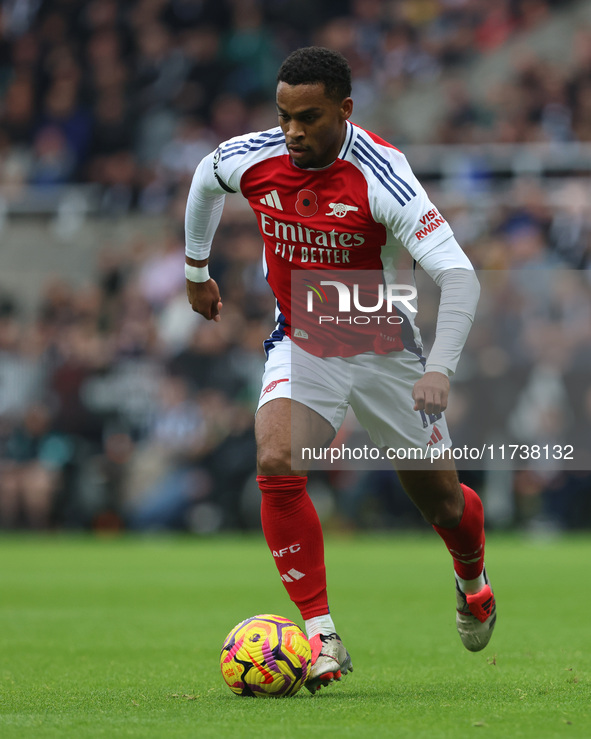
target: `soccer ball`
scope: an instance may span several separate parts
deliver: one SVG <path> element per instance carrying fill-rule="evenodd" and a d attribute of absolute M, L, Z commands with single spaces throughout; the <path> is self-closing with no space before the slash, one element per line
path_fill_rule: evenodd
<path fill-rule="evenodd" d="M 296 694 L 305 682 L 310 670 L 311 650 L 308 640 L 299 627 L 288 619 L 276 615 L 264 614 L 252 617 L 241 622 L 228 634 L 221 651 L 220 664 L 222 675 L 226 683 L 234 693 L 240 696 L 261 697 L 288 697 Z"/>

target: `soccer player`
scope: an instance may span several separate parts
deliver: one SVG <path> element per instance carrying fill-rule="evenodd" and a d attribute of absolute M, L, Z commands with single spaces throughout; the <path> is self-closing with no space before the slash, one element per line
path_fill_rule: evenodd
<path fill-rule="evenodd" d="M 480 287 L 470 262 L 454 238 L 452 230 L 427 197 L 402 153 L 374 134 L 352 123 L 351 71 L 343 55 L 317 46 L 292 52 L 279 69 L 276 99 L 279 127 L 226 140 L 200 163 L 193 178 L 186 213 L 186 270 L 188 299 L 193 309 L 209 320 L 220 321 L 222 306 L 218 286 L 208 273 L 208 257 L 227 193 L 241 192 L 255 213 L 264 244 L 263 267 L 277 302 L 277 328 L 265 342 L 267 356 L 255 426 L 263 532 L 287 592 L 300 610 L 312 648 L 312 667 L 306 686 L 313 692 L 352 669 L 351 658 L 336 631 L 328 605 L 322 528 L 306 489 L 307 469 L 292 468 L 292 448 L 330 445 L 350 405 L 376 445 L 383 448 L 451 446 L 444 415 L 450 383 L 473 319 Z M 386 330 L 377 326 L 362 327 L 351 344 L 292 326 L 291 278 L 299 270 L 384 270 L 399 249 L 404 247 L 441 288 L 435 340 L 428 359 L 422 356 L 420 338 L 409 311 L 397 310 L 401 323 Z M 396 469 L 404 489 L 447 546 L 454 563 L 457 605 L 456 624 L 465 648 L 477 652 L 489 643 L 496 617 L 495 601 L 484 567 L 483 506 L 476 492 L 459 482 L 455 469 L 437 467 Z M 292 389 L 296 379 L 304 391 L 295 400 Z"/>

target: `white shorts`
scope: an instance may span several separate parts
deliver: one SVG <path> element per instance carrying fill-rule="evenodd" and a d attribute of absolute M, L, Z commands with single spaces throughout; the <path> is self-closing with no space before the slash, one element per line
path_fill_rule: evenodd
<path fill-rule="evenodd" d="M 349 357 L 317 357 L 306 352 L 285 336 L 270 349 L 263 377 L 261 394 L 257 410 L 268 402 L 277 398 L 288 398 L 300 402 L 315 411 L 329 422 L 337 433 L 350 406 L 360 424 L 365 428 L 374 444 L 380 448 L 419 447 L 425 449 L 431 445 L 451 447 L 451 442 L 444 415 L 429 415 L 413 409 L 412 389 L 415 383 L 425 373 L 421 357 L 407 350 L 380 355 L 369 352 Z"/>

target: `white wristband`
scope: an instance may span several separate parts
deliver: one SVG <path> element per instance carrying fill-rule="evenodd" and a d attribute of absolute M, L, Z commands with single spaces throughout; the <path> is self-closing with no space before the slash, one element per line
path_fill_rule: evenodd
<path fill-rule="evenodd" d="M 185 275 L 187 280 L 197 283 L 202 283 L 208 281 L 210 277 L 207 265 L 202 267 L 196 267 L 185 263 Z"/>

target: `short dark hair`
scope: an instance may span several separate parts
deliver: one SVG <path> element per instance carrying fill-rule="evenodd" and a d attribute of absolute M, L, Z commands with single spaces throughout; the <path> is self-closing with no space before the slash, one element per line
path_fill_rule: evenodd
<path fill-rule="evenodd" d="M 321 47 L 312 46 L 298 49 L 289 55 L 280 67 L 277 77 L 277 82 L 284 82 L 291 85 L 324 83 L 326 96 L 340 101 L 351 95 L 351 69 L 345 57 L 338 52 Z"/>

